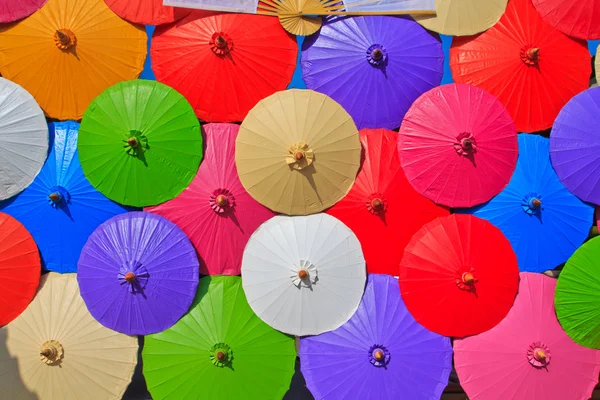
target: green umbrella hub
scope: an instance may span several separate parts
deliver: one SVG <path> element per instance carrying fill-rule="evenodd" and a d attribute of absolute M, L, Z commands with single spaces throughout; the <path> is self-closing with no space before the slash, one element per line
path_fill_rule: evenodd
<path fill-rule="evenodd" d="M 210 357 L 211 361 L 215 366 L 223 368 L 224 367 L 230 367 L 234 358 L 232 349 L 225 343 L 217 343 L 211 348 L 210 352 Z"/>
<path fill-rule="evenodd" d="M 141 131 L 135 130 L 130 130 L 129 133 L 123 141 L 125 150 L 127 154 L 138 157 L 143 155 L 144 151 L 149 150 L 148 138 Z"/>

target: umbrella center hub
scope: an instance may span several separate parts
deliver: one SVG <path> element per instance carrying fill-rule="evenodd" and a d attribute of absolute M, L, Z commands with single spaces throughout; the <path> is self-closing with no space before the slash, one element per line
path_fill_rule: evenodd
<path fill-rule="evenodd" d="M 136 130 L 130 130 L 128 134 L 124 140 L 124 148 L 127 154 L 137 157 L 142 157 L 144 152 L 149 149 L 148 140 L 146 136 L 140 131 Z"/>
<path fill-rule="evenodd" d="M 50 340 L 43 343 L 40 348 L 40 353 L 41 361 L 47 365 L 57 365 L 61 363 L 64 356 L 64 351 L 63 347 L 59 341 L 55 340 Z"/>
<path fill-rule="evenodd" d="M 59 29 L 55 31 L 54 37 L 54 41 L 57 47 L 62 50 L 68 50 L 74 47 L 77 43 L 77 39 L 75 35 L 71 30 L 67 29 Z"/>
<path fill-rule="evenodd" d="M 477 143 L 472 133 L 467 132 L 463 132 L 457 136 L 454 145 L 455 150 L 459 155 L 468 157 L 473 155 L 477 149 Z"/>
<path fill-rule="evenodd" d="M 374 345 L 369 348 L 368 355 L 369 361 L 373 366 L 378 367 L 384 367 L 388 365 L 391 359 L 391 355 L 389 351 L 385 346 L 379 345 Z"/>
<path fill-rule="evenodd" d="M 297 170 L 301 170 L 311 165 L 314 160 L 314 152 L 307 143 L 303 142 L 298 142 L 288 148 L 286 158 L 286 163 L 292 168 Z"/>
<path fill-rule="evenodd" d="M 535 215 L 542 211 L 543 207 L 542 196 L 538 193 L 530 192 L 523 198 L 521 206 L 524 212 L 530 215 Z"/>
<path fill-rule="evenodd" d="M 211 41 L 209 42 L 212 52 L 219 56 L 225 56 L 229 54 L 233 49 L 233 42 L 230 36 L 222 32 L 215 32 L 212 36 Z"/>
<path fill-rule="evenodd" d="M 65 206 L 70 200 L 70 195 L 68 191 L 64 187 L 60 186 L 54 186 L 51 190 L 50 194 L 48 196 L 48 202 L 53 208 L 57 209 Z"/>
<path fill-rule="evenodd" d="M 367 60 L 372 66 L 376 67 L 384 65 L 388 59 L 388 55 L 386 49 L 382 45 L 378 44 L 372 44 L 367 50 Z"/>
<path fill-rule="evenodd" d="M 540 48 L 532 46 L 528 46 L 521 49 L 520 56 L 523 63 L 528 66 L 539 66 L 539 56 Z"/>
<path fill-rule="evenodd" d="M 233 352 L 231 348 L 227 344 L 223 343 L 216 343 L 211 349 L 209 353 L 211 361 L 214 366 L 222 368 L 223 367 L 230 367 L 233 360 Z"/>
<path fill-rule="evenodd" d="M 225 189 L 216 189 L 212 194 L 210 198 L 209 203 L 213 211 L 218 214 L 223 214 L 232 209 L 235 205 L 235 198 L 231 192 Z"/>
<path fill-rule="evenodd" d="M 375 193 L 370 195 L 366 203 L 368 211 L 372 214 L 379 214 L 383 213 L 387 210 L 388 204 L 386 197 L 379 193 Z"/>
<path fill-rule="evenodd" d="M 470 270 L 460 273 L 460 276 L 456 279 L 456 283 L 459 289 L 467 291 L 474 291 L 476 284 L 478 280 L 476 272 L 472 267 Z"/>
<path fill-rule="evenodd" d="M 294 286 L 295 286 L 299 289 L 303 287 L 308 288 L 312 287 L 318 280 L 318 272 L 316 266 L 309 261 L 301 260 L 298 264 L 291 269 L 290 277 Z"/>
<path fill-rule="evenodd" d="M 551 357 L 550 349 L 546 345 L 541 342 L 533 342 L 529 347 L 527 351 L 527 356 L 529 363 L 533 366 L 537 368 L 545 368 L 549 364 Z"/>
<path fill-rule="evenodd" d="M 142 292 L 146 285 L 150 276 L 146 268 L 138 261 L 128 261 L 122 264 L 117 275 L 117 278 L 121 285 L 125 287 L 130 293 L 134 294 Z"/>

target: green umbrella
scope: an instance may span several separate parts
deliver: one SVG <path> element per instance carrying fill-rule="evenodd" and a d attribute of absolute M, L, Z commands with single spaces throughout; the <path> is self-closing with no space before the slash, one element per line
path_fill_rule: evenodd
<path fill-rule="evenodd" d="M 569 337 L 582 346 L 593 348 L 600 348 L 600 237 L 595 237 L 584 244 L 570 257 L 559 276 L 555 293 L 555 308 L 559 322 Z"/>
<path fill-rule="evenodd" d="M 185 98 L 172 88 L 154 81 L 136 80 L 119 83 L 109 88 L 94 100 L 85 112 L 79 132 L 79 156 L 84 173 L 93 186 L 109 198 L 121 204 L 139 207 L 158 204 L 174 198 L 187 187 L 197 172 L 202 156 L 202 140 L 199 123 L 192 108 Z"/>
<path fill-rule="evenodd" d="M 274 330 L 256 316 L 248 304 L 243 290 L 240 277 L 230 276 L 214 276 L 201 279 L 196 297 L 189 312 L 172 327 L 163 332 L 147 336 L 143 352 L 144 372 L 150 392 L 154 399 L 281 399 L 288 390 L 294 370 L 296 355 L 294 338 Z"/>

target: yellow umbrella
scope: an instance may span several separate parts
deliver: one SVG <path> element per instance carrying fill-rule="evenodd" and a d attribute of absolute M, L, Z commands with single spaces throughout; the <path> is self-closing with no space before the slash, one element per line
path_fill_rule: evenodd
<path fill-rule="evenodd" d="M 80 119 L 91 101 L 107 88 L 121 81 L 136 78 L 142 71 L 147 51 L 146 45 L 147 39 L 144 29 L 123 20 L 111 11 L 103 0 L 50 0 L 42 8 L 29 17 L 0 29 L 0 72 L 2 76 L 21 85 L 34 96 L 48 117 L 59 119 Z"/>
<path fill-rule="evenodd" d="M 15 320 L 0 330 L 0 375 L 1 399 L 16 399 L 33 398 L 41 400 L 98 400 L 121 399 L 132 377 L 137 361 L 137 338 L 121 334 L 104 327 L 92 317 L 81 297 L 75 274 L 64 274 L 49 273 L 43 277 L 37 295 L 27 309 Z"/>
<path fill-rule="evenodd" d="M 353 184 L 360 164 L 361 148 L 357 129 L 350 115 L 337 103 L 327 96 L 310 90 L 290 90 L 277 93 L 261 101 L 251 110 L 241 126 L 236 143 L 236 163 L 241 182 L 253 198 L 272 210 L 291 215 L 305 215 L 319 212 L 331 206 L 347 194 Z"/>
<path fill-rule="evenodd" d="M 509 0 L 435 0 L 436 15 L 423 15 L 413 16 L 415 20 L 427 29 L 436 32 L 447 35 L 458 36 L 473 35 L 485 31 L 494 25 L 501 17 L 504 13 Z"/>

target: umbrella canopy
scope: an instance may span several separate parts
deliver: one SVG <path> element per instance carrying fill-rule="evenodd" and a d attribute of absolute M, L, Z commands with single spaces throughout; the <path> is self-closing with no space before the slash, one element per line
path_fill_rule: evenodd
<path fill-rule="evenodd" d="M 251 237 L 245 250 L 242 265 L 243 287 L 251 307 L 261 319 L 279 331 L 301 336 L 318 334 L 338 328 L 348 320 L 357 309 L 364 290 L 366 276 L 364 259 L 360 243 L 352 231 L 337 219 L 325 213 L 302 217 L 276 216 L 261 226 Z"/>
<path fill-rule="evenodd" d="M 109 198 L 122 204 L 139 207 L 158 204 L 174 198 L 188 186 L 197 172 L 203 153 L 199 123 L 186 99 L 172 88 L 154 81 L 136 80 L 118 84 L 108 89 L 94 100 L 86 112 L 80 129 L 79 148 L 81 164 L 87 178 L 93 186 Z"/>
<path fill-rule="evenodd" d="M 595 0 L 565 1 L 556 0 L 531 0 L 534 6 L 545 21 L 552 26 L 570 36 L 585 40 L 600 39 L 600 27 L 598 27 L 597 22 L 600 18 L 600 4 Z"/>
<path fill-rule="evenodd" d="M 110 201 L 102 194 L 92 187 L 83 174 L 78 158 L 77 145 L 79 124 L 75 122 L 50 123 L 50 133 L 51 151 L 40 173 L 29 187 L 15 198 L 0 203 L 0 210 L 20 220 L 31 233 L 39 246 L 44 269 L 61 273 L 76 272 L 78 260 L 82 249 L 89 235 L 102 223 L 115 215 L 129 211 L 128 209 Z"/>
<path fill-rule="evenodd" d="M 74 400 L 83 398 L 93 400 L 121 399 L 131 380 L 137 361 L 138 343 L 137 338 L 115 332 L 100 325 L 89 313 L 80 296 L 75 274 L 60 275 L 55 273 L 50 273 L 42 277 L 40 289 L 29 307 L 14 321 L 0 330 L 0 341 L 6 344 L 6 351 L 0 352 L 0 383 L 3 395 L 8 399 L 28 399 L 32 397 L 42 400 Z M 18 361 L 18 371 L 14 371 L 13 358 Z"/>
<path fill-rule="evenodd" d="M 181 19 L 189 14 L 192 10 L 183 8 L 176 8 L 167 6 L 163 6 L 163 0 L 104 0 L 110 9 L 122 18 L 134 23 L 149 25 L 159 25 L 174 22 Z"/>
<path fill-rule="evenodd" d="M 204 15 L 194 13 L 178 23 L 157 28 L 153 37 L 151 51 L 154 71 L 158 80 L 176 89 L 189 100 L 199 119 L 210 122 L 240 122 L 260 100 L 287 87 L 293 77 L 298 50 L 295 38 L 285 32 L 276 19 L 264 16 L 229 14 Z"/>
<path fill-rule="evenodd" d="M 446 336 L 463 337 L 487 331 L 504 318 L 511 307 L 518 289 L 519 275 L 517 260 L 509 242 L 498 228 L 486 221 L 470 215 L 455 215 L 437 219 L 427 224 L 415 235 L 407 246 L 400 267 L 400 275 L 399 282 L 402 296 L 408 309 L 418 322 L 428 329 Z"/>
<path fill-rule="evenodd" d="M 456 82 L 472 84 L 486 90 L 500 100 L 506 107 L 514 119 L 518 131 L 529 132 L 541 131 L 550 128 L 560 110 L 570 98 L 588 87 L 591 70 L 591 58 L 585 42 L 570 38 L 546 23 L 536 11 L 530 0 L 511 0 L 499 22 L 487 31 L 476 37 L 463 37 L 453 39 L 450 55 L 450 63 L 453 77 Z"/>
<path fill-rule="evenodd" d="M 555 299 L 556 313 L 559 321 L 566 333 L 576 342 L 586 347 L 600 349 L 600 297 L 598 289 L 600 285 L 600 266 L 596 260 L 600 255 L 600 237 L 595 237 L 581 246 L 568 261 L 559 276 L 556 291 Z"/>
<path fill-rule="evenodd" d="M 308 388 L 316 398 L 392 399 L 405 398 L 409 399 L 440 398 L 447 384 L 452 366 L 452 351 L 450 340 L 427 330 L 417 323 L 407 310 L 401 298 L 396 279 L 389 276 L 369 275 L 365 293 L 357 311 L 349 321 L 334 331 L 301 339 L 299 353 L 302 371 Z"/>
<path fill-rule="evenodd" d="M 288 390 L 293 373 L 296 356 L 294 339 L 271 328 L 257 317 L 248 306 L 239 277 L 216 276 L 201 278 L 197 296 L 189 312 L 171 328 L 161 333 L 147 336 L 143 350 L 144 372 L 150 392 L 154 398 L 169 399 L 195 398 L 264 399 L 281 399 Z"/>
<path fill-rule="evenodd" d="M 520 134 L 519 139 L 519 157 L 516 169 L 508 186 L 487 204 L 468 211 L 478 217 L 488 220 L 502 231 L 509 240 L 517 256 L 520 271 L 541 272 L 555 268 L 566 261 L 587 238 L 593 221 L 594 208 L 580 200 L 568 191 L 558 178 L 550 162 L 549 147 L 549 140 L 541 136 Z"/>
<path fill-rule="evenodd" d="M 439 36 L 428 32 L 409 18 L 389 16 L 363 17 L 333 19 L 322 27 L 320 33 L 309 38 L 303 43 L 302 64 L 303 77 L 308 88 L 326 94 L 341 104 L 350 114 L 359 128 L 381 128 L 394 129 L 399 127 L 406 112 L 414 101 L 422 94 L 440 84 L 442 78 L 444 57 Z"/>
<path fill-rule="evenodd" d="M 0 52 L 4 55 L 0 61 L 0 72 L 2 76 L 21 85 L 31 93 L 49 117 L 62 120 L 79 120 L 92 100 L 107 88 L 121 81 L 136 78 L 142 71 L 146 55 L 146 34 L 142 27 L 133 25 L 121 19 L 110 10 L 103 0 L 49 0 L 45 6 L 31 16 L 0 31 Z M 30 1 L 16 1 L 24 4 Z"/>
<path fill-rule="evenodd" d="M 189 308 L 195 296 L 199 278 L 198 260 L 194 249 L 185 235 L 175 224 L 160 216 L 148 213 L 134 212 L 114 217 L 100 226 L 89 238 L 81 253 L 79 264 L 78 279 L 81 289 L 81 294 L 91 314 L 103 325 L 116 331 L 132 335 L 144 335 L 160 332 L 172 326 Z"/>
<path fill-rule="evenodd" d="M 596 123 L 600 123 L 600 88 L 596 87 L 587 90 L 572 98 L 561 111 L 556 120 L 550 135 L 550 153 L 552 164 L 562 183 L 574 194 L 584 201 L 600 205 L 600 171 L 598 167 L 600 163 L 600 156 L 598 152 L 600 145 L 600 133 L 594 128 Z"/>
<path fill-rule="evenodd" d="M 350 115 L 336 102 L 324 95 L 308 90 L 286 90 L 264 99 L 252 110 L 242 124 L 236 143 L 236 164 L 241 182 L 253 198 L 274 211 L 294 215 L 304 215 L 319 212 L 333 205 L 348 193 L 353 184 L 360 165 L 361 149 L 358 131 Z"/>
<path fill-rule="evenodd" d="M 190 185 L 176 198 L 159 206 L 147 208 L 146 211 L 161 215 L 176 223 L 190 239 L 197 251 L 200 259 L 200 272 L 205 275 L 240 275 L 242 254 L 250 236 L 261 224 L 275 215 L 275 214 L 255 201 L 246 191 L 240 182 L 235 165 L 235 143 L 240 125 L 230 124 L 208 124 L 203 127 L 206 140 L 206 157 L 200 167 L 198 173 Z"/>
<path fill-rule="evenodd" d="M 437 32 L 442 34 L 455 36 L 474 35 L 483 32 L 496 24 L 504 13 L 509 0 L 435 0 L 436 15 L 430 15 L 416 16 L 415 20 L 429 30 Z"/>
<path fill-rule="evenodd" d="M 600 371 L 600 352 L 584 348 L 573 342 L 563 331 L 557 321 L 554 311 L 553 302 L 556 280 L 539 274 L 524 273 L 520 275 L 519 292 L 509 313 L 498 325 L 488 331 L 472 337 L 454 341 L 455 365 L 461 384 L 470 399 L 505 399 L 562 400 L 566 399 L 579 400 L 588 400 L 597 382 Z"/>
<path fill-rule="evenodd" d="M 36 244 L 31 235 L 21 223 L 7 214 L 0 213 L 0 326 L 6 325 L 20 315 L 26 308 L 33 298 L 39 283 L 41 270 L 39 253 Z"/>
<path fill-rule="evenodd" d="M 518 156 L 518 141 L 514 123 L 506 109 L 495 97 L 476 87 L 462 84 L 451 84 L 436 88 L 423 95 L 414 103 L 405 117 L 399 133 L 399 153 L 402 166 L 408 180 L 418 192 L 437 203 L 452 207 L 470 207 L 486 202 L 501 191 L 508 183 L 514 171 Z"/>
<path fill-rule="evenodd" d="M 16 21 L 32 14 L 43 6 L 48 0 L 30 0 L 26 1 L 4 0 L 0 0 L 0 23 L 6 23 Z"/>
<path fill-rule="evenodd" d="M 0 77 L 0 201 L 9 198 L 20 192 L 31 184 L 42 168 L 48 152 L 48 127 L 42 111 L 32 96 L 18 84 Z"/>
<path fill-rule="evenodd" d="M 365 257 L 368 271 L 372 273 L 381 273 L 398 276 L 398 268 L 404 248 L 414 234 L 426 223 L 436 218 L 450 214 L 447 209 L 436 205 L 416 192 L 408 182 L 400 166 L 397 150 L 398 134 L 384 129 L 374 130 L 360 130 L 361 143 L 364 150 L 364 159 L 355 183 L 347 196 L 327 211 L 327 213 L 341 220 L 356 234 L 361 243 Z"/>

